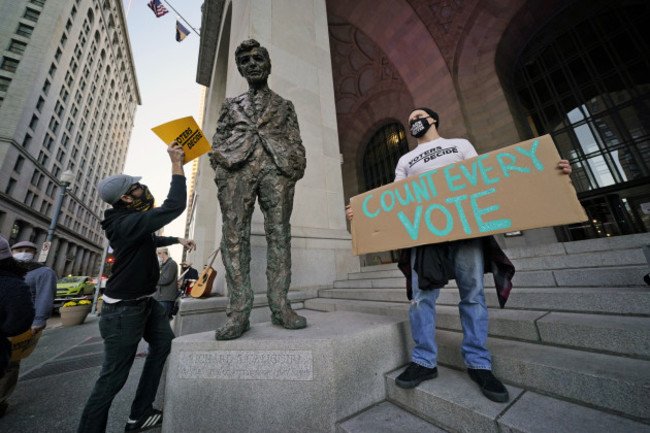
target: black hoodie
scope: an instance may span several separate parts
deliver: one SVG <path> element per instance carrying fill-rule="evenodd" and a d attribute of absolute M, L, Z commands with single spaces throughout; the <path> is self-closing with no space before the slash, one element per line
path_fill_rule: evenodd
<path fill-rule="evenodd" d="M 109 297 L 122 300 L 134 299 L 154 293 L 159 276 L 159 265 L 157 259 L 156 248 L 171 245 L 178 242 L 178 237 L 161 237 L 154 234 L 176 218 L 184 211 L 187 202 L 186 181 L 184 176 L 178 175 L 173 175 L 167 198 L 160 207 L 141 212 L 125 208 L 110 208 L 105 211 L 105 218 L 101 223 L 114 254 L 115 260 L 104 293 Z"/>

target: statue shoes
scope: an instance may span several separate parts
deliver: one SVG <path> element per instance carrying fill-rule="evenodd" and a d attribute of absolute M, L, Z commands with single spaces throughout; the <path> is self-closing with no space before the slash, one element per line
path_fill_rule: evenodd
<path fill-rule="evenodd" d="M 224 326 L 218 328 L 215 332 L 215 340 L 229 340 L 239 338 L 242 334 L 250 329 L 250 323 L 248 319 L 243 320 L 229 319 Z"/>
<path fill-rule="evenodd" d="M 280 325 L 287 329 L 301 329 L 307 327 L 307 322 L 305 317 L 299 315 L 291 308 L 286 307 L 281 309 L 279 313 L 273 312 L 272 317 L 272 324 L 276 325 Z"/>

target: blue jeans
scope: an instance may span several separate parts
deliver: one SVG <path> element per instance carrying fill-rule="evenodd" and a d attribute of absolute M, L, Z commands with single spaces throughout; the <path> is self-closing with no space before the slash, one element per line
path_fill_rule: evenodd
<path fill-rule="evenodd" d="M 176 301 L 158 301 L 163 307 L 165 309 L 165 313 L 168 318 L 172 318 L 172 309 L 175 302 Z"/>
<path fill-rule="evenodd" d="M 460 297 L 459 310 L 463 333 L 463 340 L 461 346 L 461 352 L 467 368 L 491 370 L 491 356 L 485 345 L 488 333 L 488 310 L 485 302 L 483 282 L 484 264 L 482 245 L 481 239 L 471 239 L 452 242 L 449 248 L 449 259 L 453 266 Z M 417 274 L 413 270 L 412 275 L 412 299 L 409 312 L 412 336 L 416 344 L 412 353 L 412 361 L 423 366 L 431 368 L 437 366 L 437 345 L 435 340 L 436 320 L 435 304 L 440 292 L 438 289 L 424 291 L 419 289 Z M 415 258 L 415 252 L 411 253 L 411 268 L 413 269 Z"/>
<path fill-rule="evenodd" d="M 142 337 L 149 345 L 149 354 L 146 359 L 131 408 L 130 418 L 136 420 L 147 414 L 152 408 L 166 360 L 171 348 L 171 343 L 174 336 L 164 309 L 158 302 L 149 297 L 134 305 L 128 305 L 121 302 L 103 305 L 99 325 L 101 335 L 104 340 L 104 359 L 100 376 L 85 406 L 77 432 L 105 432 L 109 410 L 115 395 L 121 390 L 127 379 L 134 360 L 138 345 Z"/>

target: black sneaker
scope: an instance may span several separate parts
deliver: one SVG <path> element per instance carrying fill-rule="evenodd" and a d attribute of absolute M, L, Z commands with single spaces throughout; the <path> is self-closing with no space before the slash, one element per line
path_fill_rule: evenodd
<path fill-rule="evenodd" d="M 396 385 L 401 388 L 410 389 L 415 387 L 425 380 L 436 378 L 438 374 L 437 367 L 429 368 L 420 365 L 412 361 L 409 365 L 395 380 Z"/>
<path fill-rule="evenodd" d="M 125 432 L 139 432 L 147 430 L 161 425 L 163 420 L 163 413 L 159 410 L 153 409 L 150 414 L 133 423 L 127 423 L 125 427 Z"/>
<path fill-rule="evenodd" d="M 478 384 L 483 394 L 489 399 L 493 401 L 502 403 L 509 401 L 509 395 L 507 390 L 503 384 L 492 374 L 491 370 L 475 369 L 468 368 L 469 377 Z"/>

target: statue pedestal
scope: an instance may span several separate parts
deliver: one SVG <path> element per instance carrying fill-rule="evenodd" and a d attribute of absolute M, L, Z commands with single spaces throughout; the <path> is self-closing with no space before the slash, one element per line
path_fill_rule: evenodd
<path fill-rule="evenodd" d="M 166 377 L 163 432 L 192 432 L 217 431 L 221 433 L 272 432 L 335 432 L 337 422 L 385 398 L 385 374 L 408 362 L 407 343 L 409 338 L 407 322 L 388 317 L 348 312 L 323 313 L 303 310 L 299 313 L 307 317 L 308 327 L 301 330 L 287 330 L 267 323 L 255 324 L 239 339 L 228 341 L 215 341 L 213 331 L 184 336 L 174 339 Z"/>

